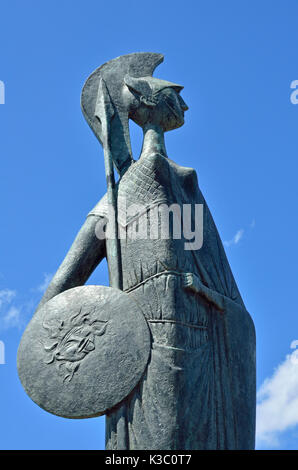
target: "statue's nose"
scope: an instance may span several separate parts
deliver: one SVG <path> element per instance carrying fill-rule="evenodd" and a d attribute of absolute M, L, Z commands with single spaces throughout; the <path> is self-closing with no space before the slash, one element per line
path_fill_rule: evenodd
<path fill-rule="evenodd" d="M 179 97 L 180 104 L 182 109 L 184 112 L 188 110 L 189 108 L 183 99 L 180 95 L 178 95 Z"/>

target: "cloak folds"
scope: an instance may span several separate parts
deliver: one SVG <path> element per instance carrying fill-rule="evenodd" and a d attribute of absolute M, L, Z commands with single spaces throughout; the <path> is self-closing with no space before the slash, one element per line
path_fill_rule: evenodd
<path fill-rule="evenodd" d="M 255 335 L 253 322 L 242 301 L 211 214 L 199 188 L 195 171 L 190 168 L 185 168 L 158 154 L 140 159 L 131 166 L 120 180 L 118 188 L 118 201 L 125 197 L 126 205 L 141 204 L 148 208 L 162 204 L 203 204 L 203 246 L 198 250 L 184 250 L 186 239 L 129 239 L 121 239 L 121 256 L 123 275 L 123 289 L 131 295 L 138 304 L 148 322 L 152 337 L 151 355 L 145 374 L 137 386 L 121 405 L 106 416 L 106 449 L 152 450 L 245 449 L 254 449 L 255 426 Z M 185 273 L 191 273 L 197 281 L 223 308 L 219 308 L 205 296 L 185 286 Z M 107 216 L 106 198 L 103 198 L 89 215 Z M 129 231 L 129 223 L 121 229 Z M 150 217 L 147 212 L 140 217 Z"/>

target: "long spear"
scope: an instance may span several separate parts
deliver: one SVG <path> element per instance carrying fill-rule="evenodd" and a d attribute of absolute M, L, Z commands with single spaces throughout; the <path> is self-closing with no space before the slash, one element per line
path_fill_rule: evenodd
<path fill-rule="evenodd" d="M 109 272 L 110 286 L 115 288 L 122 289 L 122 277 L 121 260 L 120 245 L 118 235 L 117 210 L 117 190 L 115 180 L 114 169 L 110 141 L 110 123 L 115 113 L 113 105 L 105 82 L 102 77 L 99 82 L 98 92 L 95 109 L 95 115 L 99 120 L 101 124 L 101 138 L 104 154 L 105 170 L 107 186 L 108 212 L 108 225 L 109 223 L 107 242 L 107 253 Z"/>
<path fill-rule="evenodd" d="M 106 242 L 107 255 L 110 281 L 110 286 L 122 290 L 123 285 L 122 278 L 121 256 L 120 245 L 118 235 L 117 210 L 117 190 L 115 182 L 114 168 L 113 163 L 110 141 L 110 124 L 115 112 L 105 81 L 101 78 L 99 84 L 97 99 L 95 109 L 95 116 L 101 121 L 101 137 L 104 153 L 105 170 L 107 187 L 109 236 L 107 237 Z M 126 420 L 126 408 L 124 403 L 117 411 L 117 450 L 124 450 L 128 449 L 128 432 Z"/>

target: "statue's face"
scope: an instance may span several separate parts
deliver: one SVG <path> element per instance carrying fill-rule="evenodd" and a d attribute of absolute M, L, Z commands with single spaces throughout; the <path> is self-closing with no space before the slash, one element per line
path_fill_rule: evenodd
<path fill-rule="evenodd" d="M 149 98 L 144 97 L 138 98 L 125 86 L 123 96 L 129 110 L 129 117 L 142 127 L 150 123 L 160 126 L 164 132 L 181 127 L 184 123 L 184 113 L 188 108 L 188 107 L 180 95 L 178 90 L 172 87 L 168 87 L 164 88 L 154 96 L 154 102 L 151 102 Z"/>
<path fill-rule="evenodd" d="M 184 112 L 189 108 L 176 89 L 168 87 L 162 90 L 159 94 L 158 99 L 159 97 L 158 104 L 156 107 L 156 112 L 159 123 L 165 132 L 171 130 L 181 127 L 184 123 Z"/>

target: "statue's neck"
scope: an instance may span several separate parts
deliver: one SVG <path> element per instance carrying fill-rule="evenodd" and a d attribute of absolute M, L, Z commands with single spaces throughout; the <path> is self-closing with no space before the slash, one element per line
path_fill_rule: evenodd
<path fill-rule="evenodd" d="M 141 158 L 148 156 L 150 154 L 154 154 L 158 153 L 166 157 L 167 156 L 164 139 L 164 133 L 160 126 L 152 124 L 146 124 L 143 129 L 143 133 L 144 133 L 142 149 L 140 157 Z"/>

